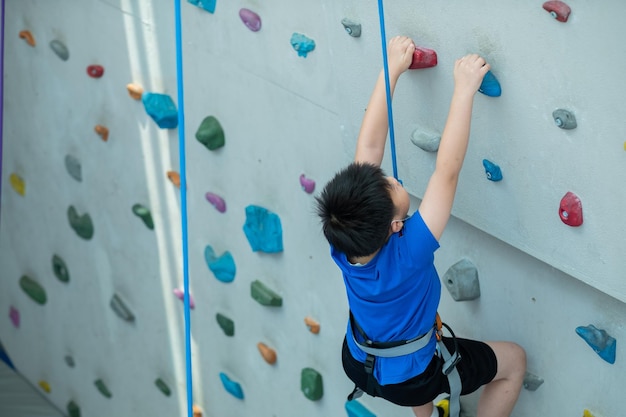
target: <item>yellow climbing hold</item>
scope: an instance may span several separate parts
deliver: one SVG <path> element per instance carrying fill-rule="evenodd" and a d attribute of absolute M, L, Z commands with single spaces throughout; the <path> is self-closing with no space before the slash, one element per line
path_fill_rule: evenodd
<path fill-rule="evenodd" d="M 594 417 L 594 416 L 589 410 L 585 409 L 583 415 L 583 417 Z"/>
<path fill-rule="evenodd" d="M 23 196 L 25 195 L 25 180 L 15 173 L 10 174 L 10 183 L 13 189 L 19 194 Z"/>
<path fill-rule="evenodd" d="M 46 393 L 50 393 L 52 391 L 48 382 L 44 380 L 40 380 L 38 383 L 38 384 Z"/>

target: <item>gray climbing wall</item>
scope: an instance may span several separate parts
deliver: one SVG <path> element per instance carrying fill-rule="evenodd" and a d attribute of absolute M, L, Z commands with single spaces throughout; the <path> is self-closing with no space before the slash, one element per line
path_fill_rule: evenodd
<path fill-rule="evenodd" d="M 25 0 L 7 3 L 0 251 L 0 339 L 19 370 L 51 401 L 64 411 L 72 401 L 88 416 L 142 414 L 158 416 L 186 414 L 182 302 L 172 293 L 183 286 L 179 189 L 168 179 L 167 171 L 179 171 L 178 129 L 160 129 L 139 101 L 131 99 L 125 85 L 136 82 L 147 92 L 167 94 L 177 102 L 173 5 L 131 0 L 64 0 L 53 3 Z M 404 0 L 386 4 L 387 35 L 405 34 L 438 53 L 438 67 L 406 73 L 398 84 L 394 105 L 399 172 L 416 205 L 436 157 L 412 145 L 410 135 L 416 128 L 442 129 L 452 88 L 451 70 L 454 59 L 471 51 L 486 55 L 503 89 L 501 98 L 477 95 L 471 141 L 453 217 L 435 261 L 441 276 L 461 259 L 470 259 L 479 272 L 480 298 L 456 303 L 444 289 L 440 313 L 464 337 L 513 340 L 527 348 L 530 372 L 544 381 L 536 391 L 523 390 L 514 416 L 553 415 L 579 416 L 588 408 L 596 417 L 620 415 L 625 405 L 622 392 L 626 382 L 621 344 L 614 365 L 605 362 L 574 332 L 577 327 L 592 324 L 619 340 L 626 338 L 623 240 L 626 224 L 618 211 L 625 201 L 618 187 L 624 176 L 624 128 L 619 116 L 624 61 L 620 17 L 626 7 L 616 0 L 604 7 L 572 0 L 569 22 L 557 22 L 536 2 L 517 4 L 408 2 Z M 340 352 L 347 310 L 341 278 L 330 258 L 314 212 L 313 197 L 336 170 L 351 160 L 362 114 L 381 64 L 377 5 L 358 2 L 250 1 L 218 2 L 214 14 L 182 1 L 190 271 L 194 402 L 209 416 L 235 415 L 316 416 L 344 415 L 345 397 L 352 387 L 341 369 Z M 248 205 L 263 207 L 280 218 L 283 250 L 276 253 L 254 252 L 243 229 Z M 195 139 L 196 131 L 206 116 L 215 116 L 224 130 L 225 146 L 211 150 Z M 559 219 L 559 202 L 568 190 L 581 197 L 585 222 L 575 229 Z M 229 251 L 237 268 L 233 281 L 225 283 L 210 269 L 204 254 L 209 245 L 218 257 Z M 308 367 L 322 375 L 323 397 L 312 401 L 301 389 L 301 372 Z M 94 233 L 90 240 L 79 237 L 68 222 L 68 207 L 91 217 Z M 259 281 L 283 299 L 280 307 L 263 306 L 250 295 L 254 281 Z M 408 416 L 413 413 L 370 397 L 359 401 L 377 415 Z M 555 126 L 551 111 L 563 107 L 575 113 L 579 127 L 568 132 Z M 20 288 L 21 276 L 28 276 L 46 290 L 46 304 L 39 305 Z M 300 57 L 289 42 L 295 32 L 315 41 L 315 49 Z M 250 8 L 262 18 L 259 32 L 248 30 L 238 15 L 240 8 Z M 503 181 L 487 181 L 483 158 L 500 165 Z M 55 254 L 64 260 L 71 279 L 66 283 L 56 277 L 52 259 Z M 127 322 L 109 306 L 115 294 L 135 318 Z M 345 17 L 361 24 L 362 37 L 349 37 L 340 22 Z M 70 58 L 63 62 L 48 45 L 55 38 L 67 46 Z M 81 165 L 81 182 L 70 176 L 65 160 L 71 154 Z M 234 335 L 228 336 L 215 319 L 218 313 L 234 322 Z M 267 363 L 257 348 L 261 342 L 276 352 L 276 363 Z M 138 203 L 151 212 L 153 230 L 132 209 Z M 104 76 L 92 79 L 85 70 L 91 65 L 103 65 Z M 311 195 L 300 184 L 301 174 L 317 183 Z M 320 333 L 312 333 L 304 322 L 307 316 L 320 323 Z M 37 41 L 33 48 L 17 34 L 28 29 Z M 106 142 L 93 130 L 97 124 L 109 128 Z M 24 196 L 16 192 L 14 174 L 24 180 Z M 223 199 L 225 208 L 207 201 L 206 192 Z M 154 382 L 160 378 L 172 392 L 165 397 Z M 100 379 L 113 396 L 106 398 L 94 384 Z M 469 396 L 464 403 L 470 416 L 477 396 Z"/>

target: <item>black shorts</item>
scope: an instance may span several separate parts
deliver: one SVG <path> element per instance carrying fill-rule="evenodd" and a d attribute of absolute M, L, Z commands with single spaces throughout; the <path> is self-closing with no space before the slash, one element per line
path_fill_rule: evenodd
<path fill-rule="evenodd" d="M 404 382 L 397 384 L 381 385 L 374 381 L 375 396 L 383 398 L 395 404 L 403 406 L 419 406 L 431 402 L 440 394 L 450 392 L 447 378 L 442 372 L 443 359 L 435 355 L 430 363 L 423 373 Z M 470 394 L 482 386 L 492 381 L 497 371 L 497 360 L 494 352 L 488 345 L 482 342 L 465 339 L 457 338 L 458 347 L 461 358 L 460 362 L 456 365 L 462 384 L 462 395 Z M 367 375 L 364 368 L 364 364 L 353 358 L 344 337 L 342 353 L 342 360 L 345 373 L 358 387 L 365 391 L 367 386 Z M 454 343 L 452 338 L 443 337 L 443 341 L 451 353 L 454 349 Z"/>

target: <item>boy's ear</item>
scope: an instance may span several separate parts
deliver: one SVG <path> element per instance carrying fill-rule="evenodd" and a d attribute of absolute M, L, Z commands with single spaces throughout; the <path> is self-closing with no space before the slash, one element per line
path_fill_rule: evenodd
<path fill-rule="evenodd" d="M 400 221 L 393 221 L 390 226 L 391 232 L 393 233 L 397 233 L 401 231 L 404 225 L 404 223 Z"/>

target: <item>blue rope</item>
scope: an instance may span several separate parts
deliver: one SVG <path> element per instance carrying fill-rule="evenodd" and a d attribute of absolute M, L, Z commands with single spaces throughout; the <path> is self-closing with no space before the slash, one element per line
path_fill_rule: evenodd
<path fill-rule="evenodd" d="M 383 59 L 386 93 L 386 98 L 388 114 L 388 118 L 390 141 L 391 154 L 394 178 L 398 179 L 395 144 L 395 140 L 392 107 L 392 100 L 390 88 L 389 74 L 386 41 L 383 0 L 378 0 L 378 6 L 380 25 Z"/>
<path fill-rule="evenodd" d="M 4 112 L 3 108 L 4 90 L 3 84 L 4 76 L 4 50 L 5 36 L 4 38 L 5 30 L 5 0 L 2 0 L 1 6 L 1 10 L 2 18 L 1 16 L 0 35 L 0 196 L 2 189 L 2 161 L 3 157 L 2 153 L 3 143 L 3 116 Z"/>
<path fill-rule="evenodd" d="M 193 394 L 192 377 L 191 354 L 190 320 L 190 302 L 188 262 L 188 237 L 186 189 L 186 167 L 184 134 L 185 130 L 184 119 L 184 98 L 183 75 L 182 52 L 181 18 L 180 11 L 180 0 L 175 0 L 176 44 L 177 93 L 178 101 L 178 125 L 180 172 L 181 182 L 180 186 L 181 194 L 182 239 L 183 259 L 184 297 L 185 339 L 186 374 L 187 394 L 187 407 L 188 417 L 193 417 Z"/>

